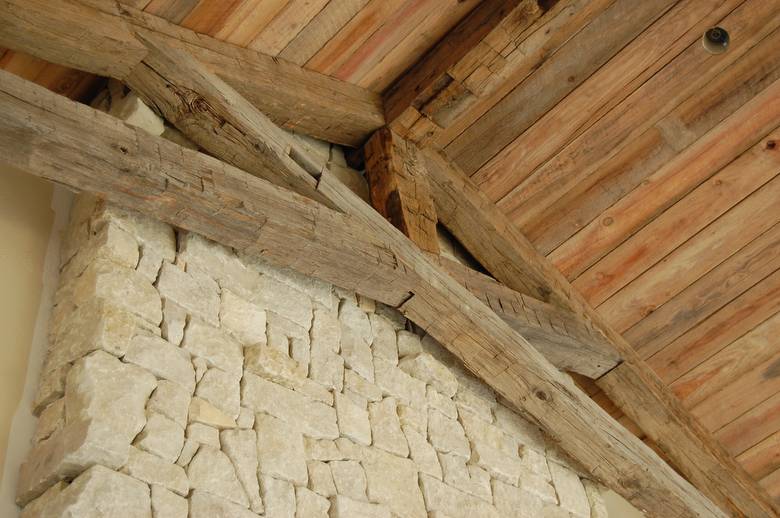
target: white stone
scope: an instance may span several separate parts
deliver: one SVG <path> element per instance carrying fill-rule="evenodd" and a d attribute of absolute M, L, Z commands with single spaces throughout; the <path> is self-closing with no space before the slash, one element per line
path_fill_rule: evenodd
<path fill-rule="evenodd" d="M 458 415 L 456 406 L 452 399 L 444 396 L 437 391 L 432 386 L 427 386 L 426 399 L 429 407 L 437 410 L 446 416 L 450 418 L 456 419 Z"/>
<path fill-rule="evenodd" d="M 364 471 L 359 462 L 351 460 L 345 461 L 334 461 L 330 462 L 330 466 L 332 473 L 335 486 L 338 494 L 357 500 L 366 500 L 366 477 Z"/>
<path fill-rule="evenodd" d="M 417 430 L 409 426 L 402 426 L 402 430 L 407 440 L 410 452 L 410 457 L 417 467 L 420 472 L 425 473 L 440 479 L 442 478 L 442 472 L 439 460 L 435 450 L 426 440 L 424 436 Z"/>
<path fill-rule="evenodd" d="M 517 457 L 519 450 L 519 444 L 516 439 L 505 433 L 501 429 L 482 419 L 476 414 L 462 407 L 459 411 L 459 419 L 465 431 L 467 437 L 473 442 L 478 442 L 500 451 L 509 456 Z"/>
<path fill-rule="evenodd" d="M 134 237 L 114 223 L 110 222 L 92 229 L 88 239 L 62 270 L 62 279 L 70 279 L 78 277 L 91 265 L 97 262 L 113 263 L 126 268 L 135 269 L 139 259 L 139 246 Z"/>
<path fill-rule="evenodd" d="M 199 448 L 201 443 L 195 440 L 191 439 L 185 439 L 183 447 L 179 457 L 176 462 L 177 465 L 186 468 L 186 467 L 197 452 Z"/>
<path fill-rule="evenodd" d="M 156 456 L 145 452 L 131 446 L 127 464 L 122 468 L 122 472 L 149 484 L 156 484 L 167 488 L 175 493 L 184 496 L 188 494 L 189 488 L 189 483 L 184 471 L 180 466 L 166 461 Z"/>
<path fill-rule="evenodd" d="M 239 428 L 246 429 L 252 429 L 254 425 L 255 419 L 255 414 L 250 410 L 241 406 L 239 415 L 237 419 L 237 424 Z"/>
<path fill-rule="evenodd" d="M 412 377 L 394 365 L 378 357 L 374 362 L 375 367 L 376 385 L 381 388 L 383 394 L 397 398 L 399 402 L 420 408 L 426 407 L 426 386 L 424 382 Z"/>
<path fill-rule="evenodd" d="M 258 306 L 240 297 L 229 290 L 222 289 L 221 304 L 219 316 L 222 326 L 235 336 L 237 340 L 245 345 L 266 344 L 266 312 Z"/>
<path fill-rule="evenodd" d="M 534 449 L 526 447 L 522 447 L 521 462 L 524 470 L 530 472 L 543 478 L 548 481 L 552 480 L 548 466 L 547 459 L 543 453 L 541 453 Z"/>
<path fill-rule="evenodd" d="M 492 480 L 492 488 L 494 504 L 500 513 L 504 516 L 515 516 L 519 518 L 536 518 L 541 515 L 544 504 L 538 496 L 513 486 L 497 480 Z"/>
<path fill-rule="evenodd" d="M 33 404 L 33 411 L 34 415 L 39 416 L 44 409 L 52 402 L 63 397 L 65 389 L 65 380 L 71 366 L 68 364 L 48 370 L 44 370 L 39 379 L 38 386 Z"/>
<path fill-rule="evenodd" d="M 427 422 L 428 418 L 427 409 L 422 409 L 403 404 L 398 404 L 397 409 L 400 424 L 412 427 L 425 436 L 427 436 Z"/>
<path fill-rule="evenodd" d="M 367 493 L 369 501 L 376 502 L 388 507 L 395 515 L 412 518 L 423 518 L 427 516 L 423 496 L 420 490 L 416 465 L 410 459 L 403 459 L 375 449 L 370 449 L 365 452 L 365 456 L 362 462 L 366 475 L 367 483 Z"/>
<path fill-rule="evenodd" d="M 146 424 L 143 430 L 136 438 L 134 444 L 140 449 L 153 454 L 168 462 L 173 463 L 178 459 L 184 442 L 184 428 L 172 420 L 158 413 L 150 412 L 148 416 Z"/>
<path fill-rule="evenodd" d="M 406 318 L 396 309 L 381 303 L 377 303 L 376 306 L 375 312 L 383 316 L 388 319 L 396 330 L 403 330 L 406 326 Z"/>
<path fill-rule="evenodd" d="M 42 495 L 28 503 L 19 514 L 19 518 L 47 518 L 51 516 L 50 511 L 58 502 L 58 498 L 64 489 L 68 487 L 67 483 L 60 481 L 47 489 Z"/>
<path fill-rule="evenodd" d="M 372 450 L 365 447 L 346 438 L 342 437 L 335 441 L 340 455 L 339 459 L 334 460 L 352 460 L 361 461 L 365 460 L 366 453 Z"/>
<path fill-rule="evenodd" d="M 350 368 L 370 382 L 374 382 L 374 369 L 370 344 L 372 338 L 370 322 L 366 314 L 357 305 L 345 300 L 340 303 L 339 310 L 339 318 L 341 334 L 341 354 L 344 359 L 345 365 Z"/>
<path fill-rule="evenodd" d="M 345 458 L 338 448 L 337 442 L 333 440 L 320 440 L 304 437 L 304 444 L 307 460 L 325 461 L 338 460 L 342 460 Z"/>
<path fill-rule="evenodd" d="M 471 456 L 470 446 L 462 426 L 458 421 L 449 418 L 445 416 L 437 410 L 429 410 L 428 429 L 428 438 L 431 444 L 439 451 L 445 453 L 451 453 L 467 460 Z"/>
<path fill-rule="evenodd" d="M 331 286 L 328 284 L 319 280 L 299 273 L 289 268 L 277 266 L 270 263 L 255 255 L 249 256 L 241 256 L 241 258 L 249 267 L 286 285 L 306 295 L 318 303 L 326 307 L 330 307 L 331 291 Z"/>
<path fill-rule="evenodd" d="M 308 475 L 308 488 L 321 496 L 328 498 L 337 494 L 332 472 L 329 464 L 319 461 L 307 461 Z"/>
<path fill-rule="evenodd" d="M 366 446 L 371 444 L 371 425 L 369 419 L 369 414 L 367 410 L 357 405 L 344 394 L 337 393 L 335 396 L 335 404 L 340 434 Z"/>
<path fill-rule="evenodd" d="M 17 500 L 23 504 L 42 494 L 47 488 L 59 480 L 75 476 L 89 466 L 100 464 L 116 469 L 127 462 L 131 440 L 144 428 L 146 420 L 144 407 L 149 396 L 157 384 L 154 376 L 135 366 L 125 364 L 107 353 L 98 351 L 78 361 L 68 372 L 65 391 L 65 426 L 46 440 L 34 446 L 21 468 L 17 488 Z"/>
<path fill-rule="evenodd" d="M 492 447 L 482 442 L 472 442 L 472 462 L 484 469 L 493 477 L 504 482 L 514 485 L 518 484 L 519 479 L 525 470 L 520 459 L 517 455 L 511 456 L 500 450 Z"/>
<path fill-rule="evenodd" d="M 488 387 L 478 380 L 469 375 L 459 376 L 459 381 L 458 390 L 453 399 L 459 408 L 466 408 L 487 422 L 492 422 L 493 418 L 492 409 L 497 406 L 495 395 Z"/>
<path fill-rule="evenodd" d="M 264 475 L 286 480 L 297 485 L 303 485 L 307 484 L 308 476 L 303 439 L 301 433 L 289 424 L 275 417 L 265 414 L 256 415 L 255 429 L 257 436 L 257 450 L 259 462 L 259 470 Z"/>
<path fill-rule="evenodd" d="M 151 248 L 160 253 L 165 260 L 170 262 L 174 260 L 176 252 L 176 238 L 172 227 L 152 217 L 133 211 L 125 210 L 109 204 L 100 203 L 92 226 L 97 226 L 105 222 L 113 222 L 131 234 L 144 249 Z"/>
<path fill-rule="evenodd" d="M 195 422 L 188 425 L 186 431 L 187 440 L 196 442 L 198 444 L 203 444 L 211 446 L 217 449 L 220 449 L 219 429 L 200 423 Z"/>
<path fill-rule="evenodd" d="M 263 379 L 250 373 L 246 373 L 242 381 L 242 403 L 256 412 L 262 412 L 267 413 L 288 423 L 295 429 L 310 437 L 324 439 L 336 439 L 339 435 L 336 413 L 333 408 L 320 402 L 314 401 L 301 394 Z"/>
<path fill-rule="evenodd" d="M 554 486 L 558 497 L 558 502 L 560 507 L 570 512 L 573 516 L 586 518 L 590 517 L 590 503 L 584 487 L 578 476 L 575 472 L 564 467 L 555 462 L 550 462 L 549 468 Z"/>
<path fill-rule="evenodd" d="M 350 369 L 345 369 L 344 374 L 344 391 L 350 391 L 363 397 L 370 401 L 378 401 L 382 399 L 382 390 L 377 386 Z"/>
<path fill-rule="evenodd" d="M 373 402 L 369 404 L 369 415 L 373 439 L 373 445 L 378 448 L 403 457 L 408 456 L 409 451 L 405 436 L 401 430 L 397 412 L 396 401 L 392 398 L 385 398 L 379 402 Z"/>
<path fill-rule="evenodd" d="M 190 496 L 189 511 L 189 518 L 257 518 L 256 514 L 241 506 L 224 498 L 209 493 L 203 490 L 195 489 Z"/>
<path fill-rule="evenodd" d="M 325 352 L 338 353 L 340 349 L 340 325 L 337 311 L 320 307 L 316 307 L 313 311 L 313 319 L 310 333 L 312 356 L 321 352 Z"/>
<path fill-rule="evenodd" d="M 336 496 L 331 499 L 330 518 L 393 518 L 390 511 L 386 506 L 353 500 L 344 496 Z"/>
<path fill-rule="evenodd" d="M 321 496 L 304 487 L 295 487 L 296 497 L 296 518 L 328 518 L 328 511 L 330 507 L 330 503 L 328 499 Z"/>
<path fill-rule="evenodd" d="M 384 359 L 393 364 L 398 364 L 398 352 L 395 329 L 390 321 L 382 315 L 372 313 L 369 316 L 373 338 L 371 343 L 371 347 L 374 357 L 378 357 Z"/>
<path fill-rule="evenodd" d="M 447 484 L 457 489 L 482 499 L 491 503 L 491 497 L 490 476 L 488 472 L 477 466 L 469 464 L 466 464 L 466 460 L 461 457 L 451 454 L 443 453 L 439 453 L 439 458 L 442 469 L 443 477 L 443 481 Z"/>
<path fill-rule="evenodd" d="M 568 511 L 555 505 L 546 505 L 539 516 L 542 518 L 571 518 L 572 516 Z"/>
<path fill-rule="evenodd" d="M 404 357 L 418 354 L 422 352 L 421 340 L 419 336 L 412 332 L 402 329 L 397 331 L 397 344 L 399 357 L 404 358 Z"/>
<path fill-rule="evenodd" d="M 420 486 L 424 495 L 426 504 L 429 511 L 441 512 L 453 518 L 471 518 L 475 517 L 486 518 L 499 518 L 499 514 L 494 507 L 483 500 L 453 488 L 426 474 L 420 474 Z"/>
<path fill-rule="evenodd" d="M 210 366 L 219 368 L 240 378 L 243 368 L 243 352 L 240 344 L 221 330 L 214 328 L 194 319 L 187 326 L 182 343 L 182 347 L 196 357 L 200 357 L 207 361 Z"/>
<path fill-rule="evenodd" d="M 156 376 L 179 384 L 191 394 L 195 387 L 195 373 L 187 352 L 161 338 L 151 335 L 138 335 L 132 339 L 127 352 L 124 357 L 125 361 L 139 366 L 151 372 Z"/>
<path fill-rule="evenodd" d="M 308 374 L 308 365 L 310 361 L 310 339 L 308 329 L 280 315 L 271 310 L 267 310 L 267 342 L 270 347 L 275 348 L 287 354 L 301 365 L 304 369 L 304 373 Z"/>
<path fill-rule="evenodd" d="M 187 313 L 185 309 L 169 299 L 162 299 L 162 307 L 163 319 L 161 325 L 161 336 L 176 346 L 181 345 L 184 334 L 184 330 L 186 325 Z"/>
<path fill-rule="evenodd" d="M 253 295 L 253 301 L 262 308 L 273 312 L 307 330 L 311 327 L 313 308 L 311 300 L 306 294 L 279 281 L 268 275 L 260 275 L 258 289 Z"/>
<path fill-rule="evenodd" d="M 260 479 L 261 488 L 267 517 L 282 518 L 294 518 L 296 510 L 295 488 L 290 482 L 283 480 L 279 480 L 269 476 L 261 476 Z"/>
<path fill-rule="evenodd" d="M 545 503 L 557 504 L 557 498 L 555 490 L 549 481 L 542 477 L 529 472 L 526 472 L 520 477 L 519 486 L 522 489 L 538 496 Z"/>
<path fill-rule="evenodd" d="M 590 518 L 608 518 L 608 512 L 603 495 L 606 489 L 598 484 L 587 479 L 582 480 L 590 505 Z"/>
<path fill-rule="evenodd" d="M 404 357 L 399 363 L 399 367 L 412 376 L 425 382 L 447 397 L 453 397 L 458 389 L 458 381 L 446 366 L 441 363 L 428 353 L 420 353 L 420 354 Z"/>
<path fill-rule="evenodd" d="M 150 397 L 147 406 L 147 411 L 158 413 L 167 417 L 177 423 L 182 427 L 186 427 L 189 409 L 191 395 L 187 390 L 177 383 L 166 380 L 158 380 L 157 387 Z"/>
<path fill-rule="evenodd" d="M 138 263 L 135 270 L 151 283 L 155 283 L 159 275 L 160 270 L 164 261 L 163 256 L 157 250 L 143 246 L 140 251 L 140 255 Z"/>
<path fill-rule="evenodd" d="M 316 352 L 312 349 L 310 361 L 309 372 L 311 379 L 324 386 L 332 389 L 338 392 L 342 392 L 344 381 L 344 359 L 339 355 L 329 351 L 322 351 Z"/>
<path fill-rule="evenodd" d="M 64 398 L 60 398 L 47 406 L 43 411 L 40 416 L 36 426 L 35 434 L 33 438 L 34 442 L 38 443 L 46 439 L 56 432 L 62 429 L 65 423 L 64 404 Z"/>
<path fill-rule="evenodd" d="M 201 274 L 193 274 L 193 272 L 186 272 L 177 266 L 166 262 L 162 266 L 157 282 L 157 288 L 162 298 L 171 300 L 183 308 L 189 313 L 212 325 L 219 326 L 219 310 L 220 306 L 219 287 L 214 281 Z"/>
<path fill-rule="evenodd" d="M 220 439 L 222 449 L 233 463 L 237 476 L 249 499 L 251 511 L 259 514 L 263 514 L 263 505 L 260 495 L 258 476 L 258 453 L 256 433 L 252 430 L 226 430 L 221 432 Z"/>
<path fill-rule="evenodd" d="M 96 465 L 86 470 L 56 496 L 46 508 L 47 517 L 101 518 L 108 517 L 139 518 L 152 518 L 149 486 L 135 479 L 108 469 L 102 466 Z"/>
<path fill-rule="evenodd" d="M 240 410 L 240 381 L 234 374 L 226 372 L 217 368 L 210 368 L 204 375 L 197 385 L 195 395 L 209 402 L 233 419 L 238 417 Z"/>
<path fill-rule="evenodd" d="M 151 503 L 152 513 L 154 518 L 187 518 L 189 511 L 189 502 L 184 498 L 179 496 L 159 485 L 151 485 Z"/>
<path fill-rule="evenodd" d="M 225 413 L 208 402 L 198 397 L 193 397 L 190 402 L 189 413 L 189 421 L 192 423 L 199 423 L 219 429 L 228 429 L 237 427 L 235 420 Z"/>
<path fill-rule="evenodd" d="M 518 440 L 518 442 L 526 447 L 531 448 L 539 452 L 544 453 L 546 448 L 544 437 L 540 429 L 510 409 L 502 405 L 497 405 L 494 410 L 496 425 L 510 435 Z"/>
<path fill-rule="evenodd" d="M 305 367 L 289 356 L 288 352 L 269 346 L 260 345 L 246 348 L 245 353 L 245 370 L 263 378 L 291 389 L 301 386 L 306 376 L 306 371 Z"/>
<path fill-rule="evenodd" d="M 210 446 L 202 445 L 187 467 L 187 474 L 192 488 L 202 490 L 245 507 L 249 506 L 248 498 L 237 476 L 232 463 L 224 453 Z"/>
<path fill-rule="evenodd" d="M 209 362 L 201 357 L 195 357 L 191 359 L 195 370 L 195 374 L 196 382 L 200 382 L 205 374 L 209 367 Z"/>

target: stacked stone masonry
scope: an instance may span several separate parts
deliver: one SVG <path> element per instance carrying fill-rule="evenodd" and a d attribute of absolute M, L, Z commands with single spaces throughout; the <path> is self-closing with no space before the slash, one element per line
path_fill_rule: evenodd
<path fill-rule="evenodd" d="M 606 517 L 599 487 L 581 477 L 532 424 L 502 405 L 488 387 L 467 373 L 447 351 L 393 309 L 252 257 L 241 257 L 220 245 L 82 195 L 76 198 L 62 252 L 61 274 L 50 331 L 50 344 L 34 407 L 39 419 L 32 450 L 22 468 L 17 495 L 23 518 L 245 518 L 343 518 Z"/>

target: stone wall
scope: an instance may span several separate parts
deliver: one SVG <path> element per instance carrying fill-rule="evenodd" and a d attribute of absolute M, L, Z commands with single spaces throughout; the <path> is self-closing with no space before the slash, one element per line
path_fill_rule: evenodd
<path fill-rule="evenodd" d="M 35 405 L 39 421 L 32 451 L 21 470 L 18 497 L 24 518 L 84 517 L 165 518 L 410 517 L 606 517 L 599 488 L 580 476 L 534 426 L 502 405 L 488 387 L 467 373 L 437 342 L 421 334 L 395 310 L 323 283 L 236 253 L 196 235 L 175 231 L 167 225 L 78 196 L 62 250 L 61 278 L 52 319 L 49 348 Z"/>

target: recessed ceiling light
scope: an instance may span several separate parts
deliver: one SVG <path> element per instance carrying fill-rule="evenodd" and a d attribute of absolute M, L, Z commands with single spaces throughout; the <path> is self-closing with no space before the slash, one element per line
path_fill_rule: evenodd
<path fill-rule="evenodd" d="M 705 49 L 712 54 L 720 54 L 726 51 L 729 45 L 730 39 L 729 33 L 721 27 L 712 27 L 705 32 L 702 38 L 702 43 Z"/>

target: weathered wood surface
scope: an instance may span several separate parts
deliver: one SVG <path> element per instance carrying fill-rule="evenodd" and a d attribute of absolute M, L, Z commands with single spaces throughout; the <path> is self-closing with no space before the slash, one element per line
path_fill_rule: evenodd
<path fill-rule="evenodd" d="M 502 396 L 536 420 L 562 448 L 596 477 L 654 516 L 725 516 L 721 511 L 636 438 L 611 418 L 486 306 L 434 264 L 405 237 L 326 172 L 320 178 L 319 191 L 356 207 L 356 214 L 342 214 L 209 157 L 146 134 L 94 110 L 73 103 L 6 73 L 0 73 L 0 107 L 5 115 L 0 121 L 0 150 L 3 161 L 37 175 L 96 195 L 240 249 L 397 306 L 461 359 L 470 370 L 487 381 Z"/>
<path fill-rule="evenodd" d="M 549 290 L 549 300 L 571 311 L 592 325 L 604 335 L 624 361 L 596 382 L 599 386 L 673 462 L 675 466 L 703 492 L 735 516 L 774 516 L 767 497 L 715 440 L 683 407 L 631 347 L 585 300 L 547 259 L 541 255 L 469 178 L 442 154 L 431 150 L 423 150 L 422 155 L 426 161 L 432 192 L 440 220 L 484 267 L 501 282 L 515 289 L 526 284 L 529 277 L 542 280 L 539 285 Z"/>
<path fill-rule="evenodd" d="M 134 34 L 139 28 L 156 33 L 169 44 L 182 46 L 280 126 L 329 141 L 353 146 L 361 144 L 376 129 L 384 125 L 381 97 L 362 88 L 255 51 L 220 42 L 125 5 L 114 2 L 105 2 L 101 11 L 78 0 L 4 0 L 0 5 L 0 46 L 22 51 L 51 62 L 93 73 L 123 79 L 146 55 L 146 47 Z"/>
<path fill-rule="evenodd" d="M 386 127 L 374 133 L 364 147 L 366 174 L 368 180 L 371 203 L 375 209 L 421 249 L 435 254 L 439 252 L 438 238 L 436 230 L 437 216 L 427 183 L 427 176 L 422 168 L 415 146 L 410 145 Z"/>

